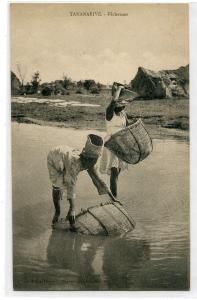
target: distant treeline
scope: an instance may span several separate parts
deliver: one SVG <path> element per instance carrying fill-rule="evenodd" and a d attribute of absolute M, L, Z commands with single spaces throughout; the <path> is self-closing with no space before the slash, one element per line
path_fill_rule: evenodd
<path fill-rule="evenodd" d="M 65 75 L 63 78 L 64 79 L 41 83 L 40 73 L 37 70 L 32 76 L 32 80 L 26 83 L 22 83 L 23 81 L 22 79 L 21 82 L 14 72 L 11 72 L 11 87 L 12 95 L 31 95 L 40 94 L 44 96 L 63 95 L 69 95 L 71 91 L 80 94 L 86 93 L 99 94 L 102 88 L 106 88 L 106 86 L 92 79 L 81 80 L 79 81 L 74 81 L 69 77 Z"/>
<path fill-rule="evenodd" d="M 126 87 L 139 94 L 139 99 L 151 100 L 152 99 L 176 99 L 189 98 L 189 65 L 182 66 L 177 69 L 169 70 L 154 71 L 140 66 L 135 76 Z M 18 65 L 18 73 L 19 80 L 12 71 L 12 95 L 21 94 L 19 95 L 40 94 L 43 96 L 64 95 L 68 95 L 71 93 L 85 94 L 89 93 L 94 94 L 99 94 L 102 89 L 110 88 L 112 86 L 106 86 L 92 79 L 81 80 L 79 81 L 73 81 L 68 75 L 64 75 L 62 79 L 49 82 L 42 83 L 39 72 L 38 71 L 33 74 L 30 82 L 25 83 L 24 76 L 25 72 L 23 71 L 22 66 Z"/>

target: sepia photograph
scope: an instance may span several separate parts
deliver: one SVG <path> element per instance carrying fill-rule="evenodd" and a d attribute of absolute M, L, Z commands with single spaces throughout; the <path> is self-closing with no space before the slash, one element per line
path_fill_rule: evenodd
<path fill-rule="evenodd" d="M 189 69 L 189 4 L 154 4 L 84 3 L 9 3 L 10 26 L 10 79 L 11 101 L 12 221 L 13 291 L 190 291 L 190 177 L 189 154 L 190 150 L 189 111 L 190 94 Z"/>

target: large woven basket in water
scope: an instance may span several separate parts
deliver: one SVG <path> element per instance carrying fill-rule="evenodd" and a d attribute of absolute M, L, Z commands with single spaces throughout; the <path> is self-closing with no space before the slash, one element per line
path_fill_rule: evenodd
<path fill-rule="evenodd" d="M 117 235 L 121 235 L 133 230 L 135 226 L 135 222 L 119 202 L 107 202 L 97 205 L 93 206 L 85 210 L 82 210 L 76 217 L 75 227 L 77 232 L 82 234 L 89 235 L 108 235 L 112 236 Z M 62 219 L 54 225 L 54 229 L 69 230 L 70 226 L 68 221 Z"/>
<path fill-rule="evenodd" d="M 113 135 L 111 137 L 105 144 L 104 146 L 114 153 L 117 157 L 126 162 L 129 164 L 135 164 L 143 160 L 151 153 L 153 148 L 152 141 L 141 119 L 138 119 L 136 122 L 119 131 Z"/>

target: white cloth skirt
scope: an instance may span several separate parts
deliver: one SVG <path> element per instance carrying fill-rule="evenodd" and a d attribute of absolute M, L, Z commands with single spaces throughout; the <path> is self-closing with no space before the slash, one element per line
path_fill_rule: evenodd
<path fill-rule="evenodd" d="M 111 168 L 116 167 L 114 168 L 119 168 L 122 170 L 120 171 L 127 170 L 128 170 L 128 164 L 120 159 L 113 153 L 105 147 L 103 147 L 102 154 L 100 160 L 100 173 L 105 174 L 111 175 Z"/>

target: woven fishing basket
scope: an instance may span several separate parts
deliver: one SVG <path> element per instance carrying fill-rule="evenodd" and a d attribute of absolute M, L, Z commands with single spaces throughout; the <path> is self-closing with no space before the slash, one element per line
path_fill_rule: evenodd
<path fill-rule="evenodd" d="M 108 141 L 106 141 L 104 146 L 114 153 L 117 157 L 129 164 L 136 164 L 144 159 L 152 152 L 153 148 L 152 140 L 144 126 L 144 125 L 141 119 L 139 119 L 134 123 L 112 135 Z"/>
<path fill-rule="evenodd" d="M 111 235 L 109 236 L 121 235 L 131 231 L 135 228 L 135 222 L 131 216 L 129 216 L 127 212 L 122 205 L 118 202 L 110 202 L 112 201 L 93 206 L 81 211 L 76 217 L 75 226 L 77 232 L 82 234 L 89 235 Z M 57 223 L 55 223 L 53 227 L 54 229 L 69 230 L 70 226 L 68 220 L 62 219 Z"/>

